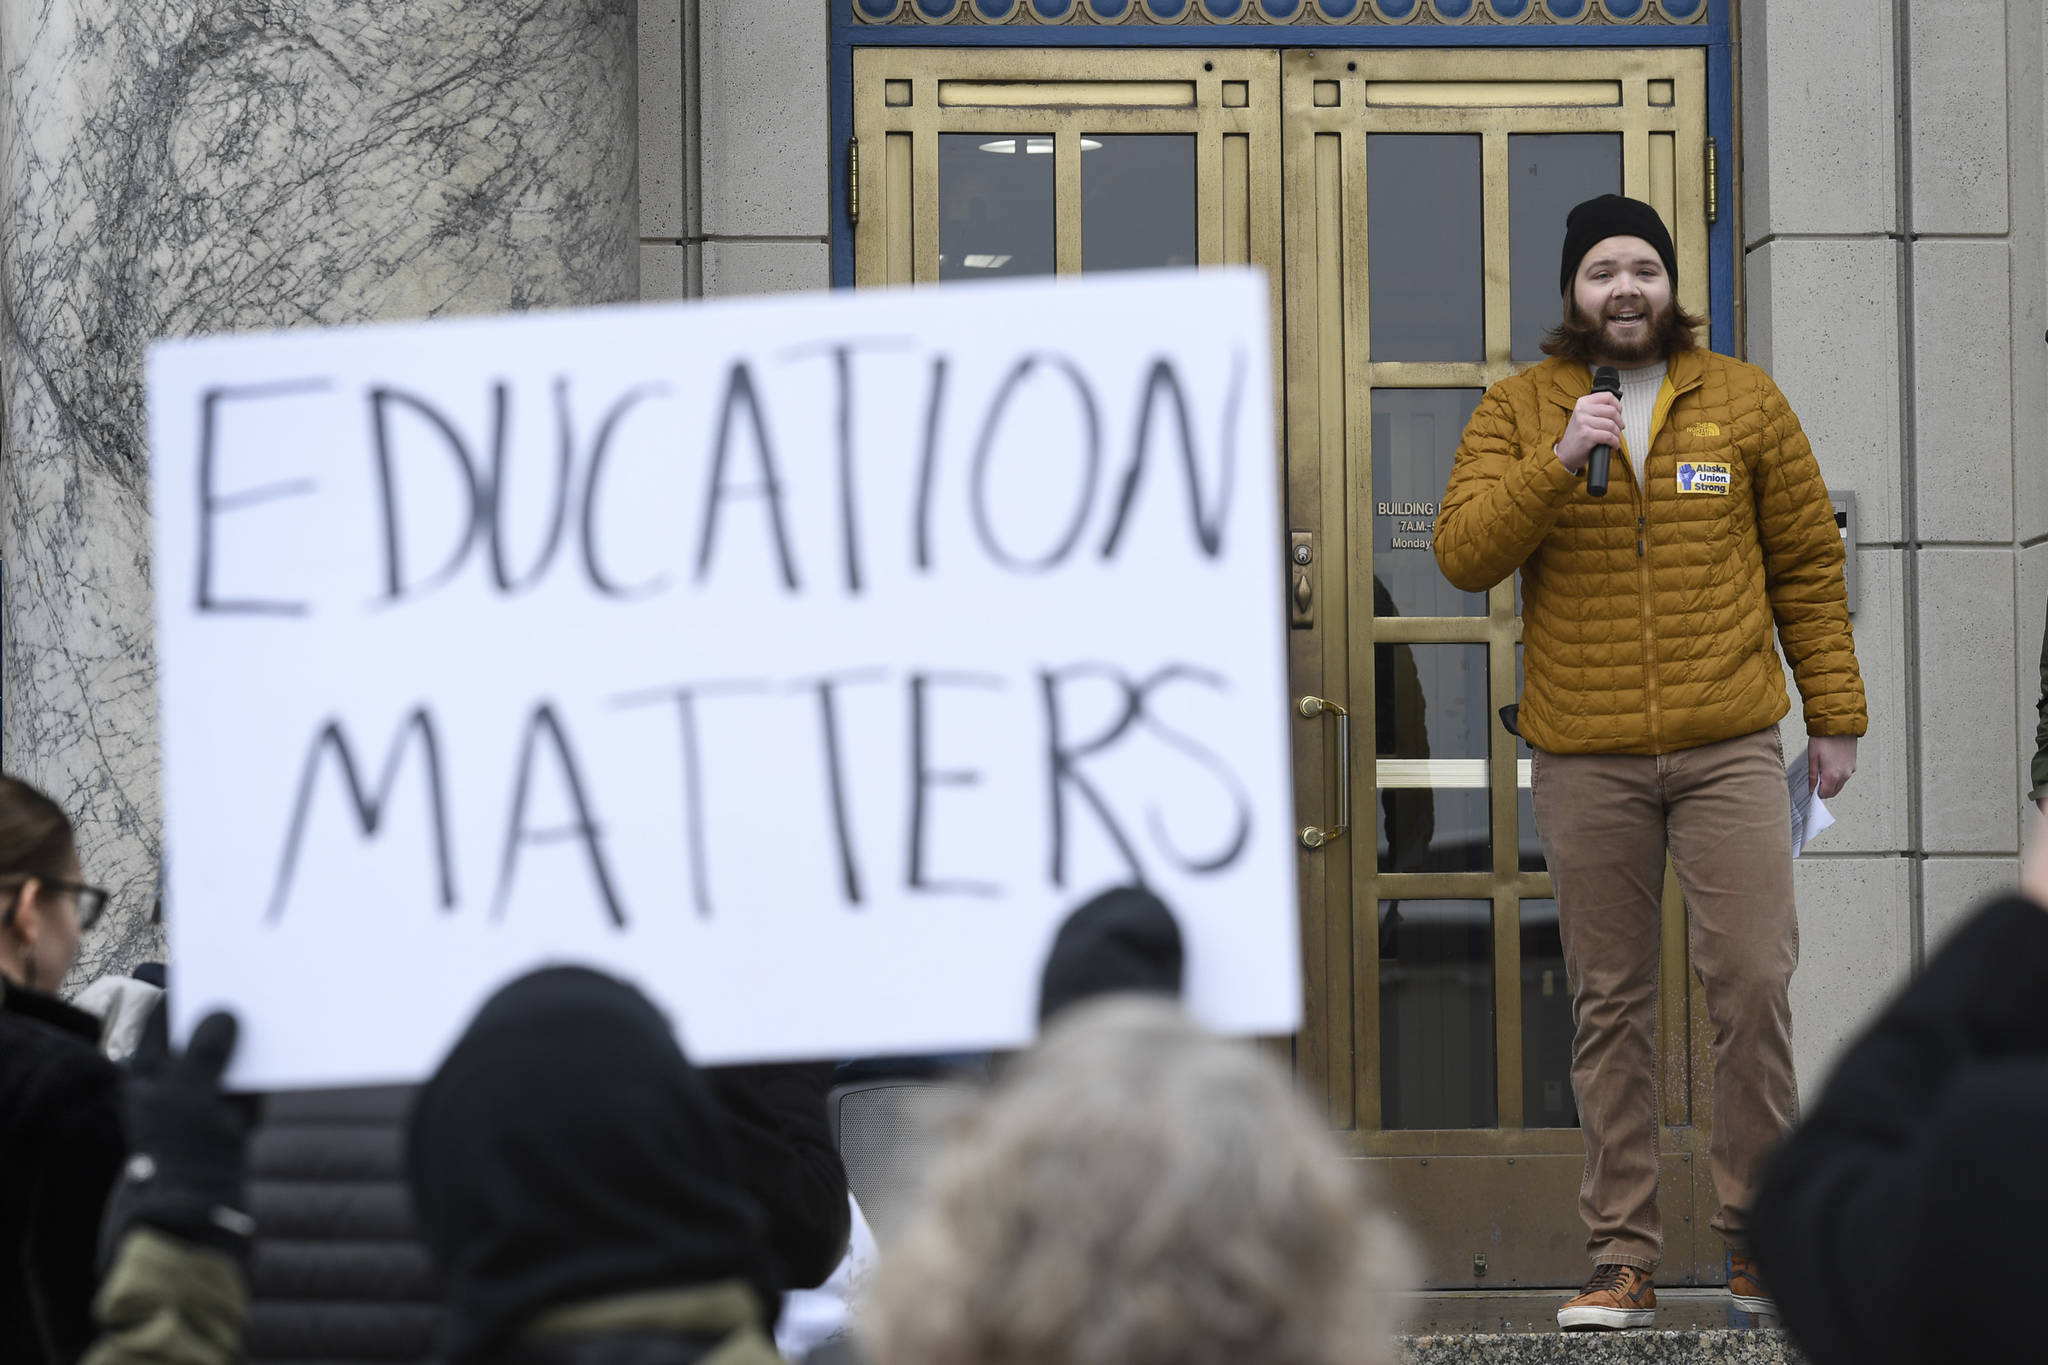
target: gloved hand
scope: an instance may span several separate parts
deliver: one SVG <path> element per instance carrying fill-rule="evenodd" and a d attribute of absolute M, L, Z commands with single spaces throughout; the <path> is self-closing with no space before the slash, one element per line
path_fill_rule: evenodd
<path fill-rule="evenodd" d="M 234 1050 L 239 1025 L 231 1014 L 216 1011 L 199 1022 L 181 1056 L 170 1052 L 166 1011 L 161 1007 L 152 1015 L 132 1060 L 124 1101 L 132 1154 L 125 1171 L 124 1222 L 145 1224 L 184 1240 L 229 1254 L 246 1264 L 256 1223 L 246 1212 L 245 1156 L 251 1120 L 246 1104 L 221 1092 L 220 1081 Z"/>

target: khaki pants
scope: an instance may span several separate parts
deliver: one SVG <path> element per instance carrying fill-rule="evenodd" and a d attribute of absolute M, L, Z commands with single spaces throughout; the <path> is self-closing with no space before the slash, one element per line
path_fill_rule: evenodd
<path fill-rule="evenodd" d="M 1788 991 L 1797 956 L 1787 789 L 1781 741 L 1775 727 L 1723 742 L 1660 756 L 1535 754 L 1533 768 L 1533 808 L 1557 899 L 1566 968 L 1574 985 L 1573 1081 L 1587 1154 L 1580 1201 L 1593 1261 L 1655 1270 L 1663 1246 L 1656 1199 L 1661 1119 L 1653 1035 L 1659 990 L 1660 904 L 1667 846 L 1686 900 L 1690 960 L 1701 978 L 1713 1031 L 1714 1092 L 1710 1168 L 1721 1205 L 1711 1224 L 1740 1253 L 1748 1203 L 1764 1158 L 1797 1116 Z"/>

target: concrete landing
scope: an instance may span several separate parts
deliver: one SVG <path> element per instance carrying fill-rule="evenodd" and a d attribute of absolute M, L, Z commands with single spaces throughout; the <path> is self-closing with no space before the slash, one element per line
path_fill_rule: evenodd
<path fill-rule="evenodd" d="M 1411 1365 L 1546 1365 L 1550 1362 L 1613 1362 L 1617 1365 L 1804 1365 L 1803 1358 L 1769 1318 L 1756 1322 L 1733 1309 L 1724 1289 L 1659 1288 L 1657 1328 L 1630 1332 L 1564 1333 L 1555 1326 L 1555 1309 L 1573 1291 L 1437 1292 L 1405 1296 L 1401 1344 Z"/>
<path fill-rule="evenodd" d="M 1804 1359 L 1779 1330 L 1719 1330 L 1705 1331 L 1634 1331 L 1622 1333 L 1433 1335 L 1404 1337 L 1400 1342 L 1410 1365 L 1547 1365 L 1551 1362 L 1600 1363 L 1616 1365 L 1805 1365 Z"/>

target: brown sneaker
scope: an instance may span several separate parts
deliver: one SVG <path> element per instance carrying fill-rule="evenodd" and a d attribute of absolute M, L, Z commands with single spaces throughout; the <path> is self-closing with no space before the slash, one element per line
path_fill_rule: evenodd
<path fill-rule="evenodd" d="M 1731 1253 L 1728 1261 L 1729 1289 L 1734 1307 L 1749 1314 L 1776 1317 L 1779 1311 L 1762 1283 L 1754 1258 Z"/>
<path fill-rule="evenodd" d="M 1597 1266 L 1582 1291 L 1559 1308 L 1557 1315 L 1559 1327 L 1567 1331 L 1614 1330 L 1651 1327 L 1654 1323 L 1656 1300 L 1650 1275 L 1634 1267 L 1618 1264 L 1602 1264 Z"/>

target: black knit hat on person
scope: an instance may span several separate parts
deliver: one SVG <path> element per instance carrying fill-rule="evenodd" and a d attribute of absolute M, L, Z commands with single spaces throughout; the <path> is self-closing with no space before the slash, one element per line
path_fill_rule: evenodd
<path fill-rule="evenodd" d="M 1610 193 L 1579 203 L 1568 213 L 1560 273 L 1560 295 L 1570 296 L 1573 277 L 1587 253 L 1601 241 L 1618 236 L 1634 236 L 1647 242 L 1658 252 L 1675 292 L 1679 278 L 1673 240 L 1657 211 L 1645 202 Z"/>
<path fill-rule="evenodd" d="M 762 1213 L 741 1185 L 723 1114 L 705 1079 L 683 1056 L 667 1021 L 643 995 L 619 981 L 582 968 L 549 968 L 512 982 L 485 1004 L 416 1101 L 408 1133 L 407 1167 L 420 1229 L 440 1276 L 447 1308 L 442 1351 L 456 1365 L 490 1359 L 536 1316 L 559 1305 L 637 1291 L 679 1288 L 738 1278 L 757 1286 L 770 1325 L 780 1305 L 765 1253 Z"/>
<path fill-rule="evenodd" d="M 1136 886 L 1113 889 L 1094 898 L 1071 913 L 1059 929 L 1043 972 L 1039 1015 L 1041 1025 L 1066 1006 L 1095 996 L 1119 992 L 1144 992 L 1179 997 L 1182 987 L 1184 959 L 1181 933 L 1172 912 L 1150 891 Z"/>

